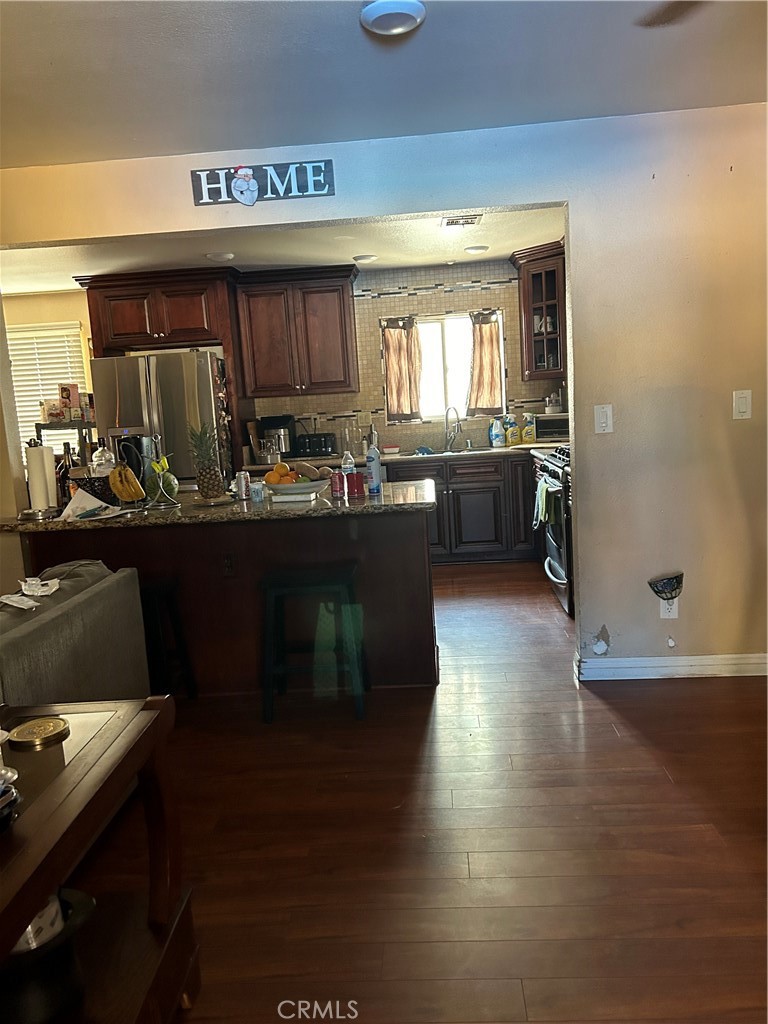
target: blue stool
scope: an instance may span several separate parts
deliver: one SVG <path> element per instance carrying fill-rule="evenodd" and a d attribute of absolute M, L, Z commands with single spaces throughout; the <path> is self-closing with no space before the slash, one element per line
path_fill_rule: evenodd
<path fill-rule="evenodd" d="M 353 580 L 357 565 L 349 564 L 314 568 L 279 570 L 265 575 L 261 584 L 265 592 L 263 650 L 264 654 L 262 692 L 264 722 L 271 723 L 273 719 L 275 684 L 279 693 L 285 693 L 288 672 L 307 671 L 306 666 L 289 664 L 286 657 L 291 654 L 308 648 L 287 645 L 285 607 L 286 598 L 319 598 L 333 603 L 338 672 L 348 671 L 354 696 L 356 719 L 364 718 L 364 689 L 369 689 L 364 668 L 362 641 L 355 626 L 353 611 L 355 600 Z"/>

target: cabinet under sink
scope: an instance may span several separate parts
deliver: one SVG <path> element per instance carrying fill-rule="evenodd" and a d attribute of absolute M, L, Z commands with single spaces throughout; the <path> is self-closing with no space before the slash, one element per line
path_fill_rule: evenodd
<path fill-rule="evenodd" d="M 466 459 L 464 451 L 407 457 L 387 464 L 387 476 L 390 481 L 432 479 L 435 484 L 437 507 L 429 516 L 430 557 L 434 563 L 500 560 L 536 560 L 536 550 L 532 528 L 533 500 L 532 461 L 528 454 L 487 457 L 489 449 L 471 449 L 465 454 L 476 454 L 478 458 Z"/>

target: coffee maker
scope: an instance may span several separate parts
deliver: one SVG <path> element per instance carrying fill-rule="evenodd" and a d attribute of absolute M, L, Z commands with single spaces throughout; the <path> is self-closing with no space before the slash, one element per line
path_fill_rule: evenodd
<path fill-rule="evenodd" d="M 262 417 L 259 421 L 259 434 L 262 440 L 271 442 L 274 450 L 283 456 L 290 457 L 296 454 L 296 442 L 295 419 L 292 415 Z"/>

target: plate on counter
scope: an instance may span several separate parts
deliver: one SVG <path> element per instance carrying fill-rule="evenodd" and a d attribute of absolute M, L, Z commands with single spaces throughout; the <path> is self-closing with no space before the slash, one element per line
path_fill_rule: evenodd
<path fill-rule="evenodd" d="M 193 498 L 193 502 L 198 505 L 205 506 L 216 506 L 230 504 L 235 500 L 235 495 L 228 493 L 218 497 L 208 499 L 196 494 Z"/>
<path fill-rule="evenodd" d="M 321 479 L 314 481 L 300 483 L 271 485 L 265 483 L 264 486 L 273 502 L 302 501 L 313 501 L 319 493 L 326 489 L 330 484 L 330 479 Z"/>

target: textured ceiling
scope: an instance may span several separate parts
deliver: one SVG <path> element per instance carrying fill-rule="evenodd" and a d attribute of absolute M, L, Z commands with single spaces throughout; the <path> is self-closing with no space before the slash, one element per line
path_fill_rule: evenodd
<path fill-rule="evenodd" d="M 762 101 L 765 97 L 766 4 L 759 2 L 700 3 L 683 22 L 646 30 L 633 23 L 655 3 L 427 0 L 427 20 L 413 35 L 387 40 L 367 34 L 358 23 L 362 3 L 231 0 L 187 2 L 95 2 L 3 2 L 0 6 L 0 110 L 3 166 L 26 166 L 425 134 L 530 123 Z"/>

